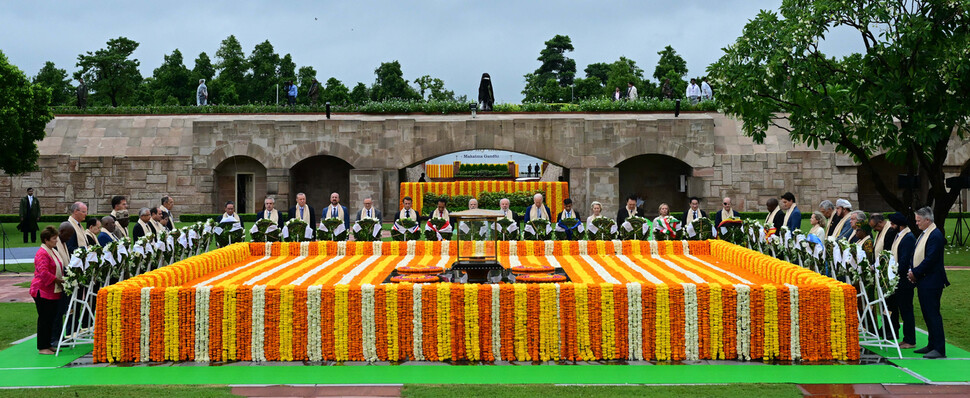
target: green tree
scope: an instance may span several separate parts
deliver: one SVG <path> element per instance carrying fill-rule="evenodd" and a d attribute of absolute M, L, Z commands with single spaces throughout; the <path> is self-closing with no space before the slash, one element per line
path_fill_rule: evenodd
<path fill-rule="evenodd" d="M 571 91 L 567 87 L 573 84 L 576 70 L 576 65 L 574 60 L 565 56 L 565 53 L 574 50 L 571 40 L 568 36 L 558 35 L 545 42 L 545 46 L 537 60 L 541 62 L 540 66 L 532 73 L 525 75 L 526 83 L 523 93 L 525 97 L 524 102 L 559 102 L 568 101 L 571 97 Z M 555 89 L 549 85 L 550 79 L 561 88 Z"/>
<path fill-rule="evenodd" d="M 970 117 L 970 14 L 970 0 L 909 2 L 826 0 L 812 2 L 784 0 L 779 12 L 763 11 L 745 26 L 743 33 L 707 71 L 717 87 L 731 87 L 718 92 L 718 100 L 725 113 L 742 119 L 743 133 L 762 143 L 770 126 L 787 131 L 793 142 L 814 147 L 831 143 L 840 152 L 850 155 L 873 175 L 876 189 L 891 207 L 913 218 L 913 208 L 932 205 L 937 223 L 940 227 L 959 194 L 957 189 L 946 189 L 944 167 L 951 136 L 964 141 Z M 907 168 L 924 182 L 917 195 L 912 190 L 900 194 L 889 189 L 885 182 L 897 177 L 873 165 L 872 158 L 883 153 L 890 162 Z M 820 52 L 819 44 L 835 26 L 855 33 L 865 51 L 840 57 L 832 57 Z M 970 168 L 964 165 L 959 174 L 970 175 Z"/>
<path fill-rule="evenodd" d="M 299 85 L 299 81 L 295 65 L 290 54 L 287 54 L 280 58 L 277 75 L 280 82 L 291 81 L 295 84 Z M 303 95 L 306 91 L 299 91 L 299 95 Z"/>
<path fill-rule="evenodd" d="M 589 77 L 587 78 L 579 78 L 575 79 L 574 90 L 574 96 L 576 100 L 602 97 L 604 92 L 604 86 L 598 77 Z"/>
<path fill-rule="evenodd" d="M 18 68 L 10 63 L 5 55 L 0 50 L 0 170 L 11 175 L 17 175 L 36 170 L 39 153 L 35 143 L 45 137 L 45 125 L 54 118 L 49 106 L 51 95 L 49 90 L 39 84 L 32 84 Z"/>
<path fill-rule="evenodd" d="M 195 86 L 191 80 L 192 72 L 184 65 L 182 53 L 176 48 L 171 55 L 166 55 L 162 64 L 154 70 L 151 82 L 149 85 L 154 104 L 172 104 L 183 105 L 194 104 Z"/>
<path fill-rule="evenodd" d="M 139 61 L 130 57 L 140 44 L 124 37 L 108 40 L 106 48 L 84 54 L 78 56 L 77 66 L 81 68 L 82 73 L 86 78 L 89 87 L 94 93 L 91 97 L 98 98 L 115 106 L 122 104 L 127 105 L 141 81 L 142 77 L 138 69 Z"/>
<path fill-rule="evenodd" d="M 645 97 L 654 95 L 654 86 L 644 79 L 643 70 L 636 65 L 636 62 L 621 55 L 620 59 L 610 64 L 607 83 L 604 89 L 604 94 L 612 96 L 616 87 L 619 87 L 622 93 L 626 94 L 628 87 L 628 83 L 633 82 L 637 89 L 639 97 Z"/>
<path fill-rule="evenodd" d="M 361 103 L 365 102 L 369 96 L 366 86 L 360 83 L 354 89 L 355 94 L 351 94 L 347 87 L 338 79 L 331 77 L 326 81 L 326 85 L 321 94 L 321 101 L 325 103 L 329 101 L 333 105 L 343 105 L 351 102 L 356 103 Z M 359 100 L 350 101 L 353 95 L 356 95 Z M 358 89 L 363 89 L 359 93 Z"/>
<path fill-rule="evenodd" d="M 244 97 L 243 89 L 245 82 L 245 73 L 250 69 L 240 43 L 232 34 L 231 35 L 221 42 L 220 48 L 216 52 L 218 76 L 214 79 L 213 84 L 209 87 L 210 101 L 222 104 L 233 105 L 242 103 L 241 99 Z"/>
<path fill-rule="evenodd" d="M 437 78 L 433 78 L 429 75 L 425 75 L 415 80 L 415 82 L 419 88 L 419 94 L 422 99 L 441 101 L 453 100 L 455 99 L 454 92 L 445 89 L 443 80 Z M 427 97 L 424 95 L 427 93 Z"/>
<path fill-rule="evenodd" d="M 410 100 L 415 100 L 420 99 L 420 95 L 413 89 L 403 77 L 403 73 L 399 62 L 396 60 L 392 62 L 385 62 L 375 69 L 376 80 L 372 87 L 371 98 L 379 101 L 391 99 Z"/>
<path fill-rule="evenodd" d="M 587 78 L 595 78 L 599 80 L 601 85 L 605 85 L 607 83 L 610 66 L 610 64 L 601 62 L 597 63 L 589 64 L 584 70 Z"/>
<path fill-rule="evenodd" d="M 246 77 L 247 94 L 245 98 L 248 102 L 255 103 L 270 103 L 274 102 L 277 94 L 277 89 L 279 89 L 281 98 L 285 98 L 282 82 L 278 78 L 278 69 L 280 65 L 280 56 L 275 53 L 274 46 L 267 40 L 256 45 L 253 50 L 248 60 L 251 69 L 249 73 Z"/>
<path fill-rule="evenodd" d="M 50 106 L 67 105 L 76 101 L 74 94 L 75 89 L 71 84 L 71 79 L 65 70 L 57 68 L 53 62 L 47 61 L 37 74 L 32 80 L 33 83 L 48 89 L 51 91 L 51 97 Z"/>
<path fill-rule="evenodd" d="M 310 66 L 303 66 L 299 68 L 297 75 L 296 84 L 298 84 L 299 89 L 298 103 L 303 104 L 309 104 L 310 100 L 308 95 L 310 87 L 317 74 L 314 68 Z M 323 93 L 323 88 L 321 84 L 319 88 L 321 96 Z"/>
<path fill-rule="evenodd" d="M 358 82 L 349 95 L 349 99 L 352 104 L 361 104 L 365 103 L 370 100 L 371 96 L 369 88 L 363 83 Z M 332 78 L 327 82 L 328 92 L 330 89 L 330 85 L 331 81 L 336 81 L 336 79 Z"/>
<path fill-rule="evenodd" d="M 682 79 L 687 76 L 688 71 L 686 62 L 669 44 L 661 51 L 657 54 L 661 56 L 653 73 L 653 77 L 659 81 L 661 81 L 669 76 L 670 72 L 674 72 Z"/>
<path fill-rule="evenodd" d="M 197 84 L 200 79 L 205 79 L 208 84 L 212 84 L 212 80 L 216 72 L 209 57 L 205 52 L 201 52 L 197 58 L 196 58 L 194 67 L 192 71 L 192 82 Z"/>

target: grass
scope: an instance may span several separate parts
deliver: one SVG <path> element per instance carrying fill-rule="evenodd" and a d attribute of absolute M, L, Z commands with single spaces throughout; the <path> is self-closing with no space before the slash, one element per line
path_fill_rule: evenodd
<path fill-rule="evenodd" d="M 944 329 L 947 342 L 965 349 L 970 349 L 970 304 L 966 299 L 970 294 L 970 270 L 949 270 L 947 275 L 951 285 L 944 290 L 941 301 L 941 312 L 944 322 Z M 920 309 L 918 295 L 914 295 L 914 308 L 917 327 L 927 330 Z"/>
<path fill-rule="evenodd" d="M 0 389 L 0 397 L 36 397 L 41 396 L 49 398 L 101 397 L 213 397 L 238 397 L 231 393 L 231 388 L 227 386 L 79 386 L 74 387 L 11 389 Z"/>
<path fill-rule="evenodd" d="M 35 305 L 31 303 L 2 303 L 0 306 L 0 350 L 7 348 L 9 344 L 22 338 L 31 335 L 36 332 L 36 321 L 37 319 Z"/>
<path fill-rule="evenodd" d="M 546 397 L 553 396 L 558 398 L 607 396 L 616 398 L 629 397 L 662 397 L 666 398 L 689 397 L 739 397 L 756 396 L 760 398 L 783 397 L 801 397 L 802 393 L 797 386 L 789 384 L 754 384 L 679 386 L 565 386 L 541 385 L 406 385 L 402 390 L 402 397 L 415 398 L 450 396 L 459 396 L 469 398 L 518 397 Z"/>

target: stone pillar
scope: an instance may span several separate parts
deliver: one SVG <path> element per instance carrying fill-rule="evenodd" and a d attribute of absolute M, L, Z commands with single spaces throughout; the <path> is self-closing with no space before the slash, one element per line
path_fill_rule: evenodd
<path fill-rule="evenodd" d="M 363 200 L 366 198 L 371 198 L 375 208 L 383 210 L 384 202 L 384 172 L 380 169 L 351 169 L 349 174 L 350 182 L 350 186 L 349 201 L 341 204 L 347 207 L 353 221 L 358 210 L 363 207 Z"/>
<path fill-rule="evenodd" d="M 400 202 L 400 175 L 399 170 L 393 169 L 383 169 L 383 195 L 384 199 L 382 203 L 382 207 L 377 207 L 382 213 L 385 220 L 393 220 L 395 213 L 399 210 Z"/>
<path fill-rule="evenodd" d="M 290 177 L 288 169 L 278 168 L 268 168 L 266 171 L 266 190 L 265 195 L 275 197 L 276 209 L 282 212 L 286 212 L 289 207 L 290 193 Z M 262 209 L 262 203 L 257 203 L 257 209 Z M 260 197 L 256 200 L 262 200 Z M 291 198 L 293 199 L 295 204 L 295 198 Z"/>
<path fill-rule="evenodd" d="M 600 202 L 603 207 L 602 215 L 610 217 L 616 213 L 619 208 L 620 197 L 619 186 L 619 170 L 615 168 L 571 168 L 570 173 L 570 179 L 569 184 L 570 196 L 574 202 L 574 206 L 580 214 L 586 217 L 591 214 L 590 204 L 594 201 Z"/>

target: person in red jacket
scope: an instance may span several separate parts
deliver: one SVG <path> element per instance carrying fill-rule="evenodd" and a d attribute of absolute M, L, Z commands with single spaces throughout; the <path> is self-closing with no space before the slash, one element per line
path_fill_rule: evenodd
<path fill-rule="evenodd" d="M 34 299 L 38 314 L 37 327 L 37 348 L 40 354 L 47 355 L 55 354 L 52 348 L 52 332 L 57 314 L 58 302 L 62 296 L 63 270 L 65 265 L 56 252 L 56 248 L 58 241 L 58 233 L 53 227 L 49 226 L 41 232 L 42 244 L 35 256 L 34 265 L 34 277 L 31 282 L 29 292 L 30 296 Z"/>

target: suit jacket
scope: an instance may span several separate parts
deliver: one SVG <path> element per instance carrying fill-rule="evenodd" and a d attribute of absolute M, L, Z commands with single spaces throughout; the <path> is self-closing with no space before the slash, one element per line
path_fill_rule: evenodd
<path fill-rule="evenodd" d="M 777 229 L 778 229 L 779 231 L 782 226 L 784 219 L 785 213 L 782 211 L 778 211 L 772 220 L 770 220 L 772 225 Z"/>
<path fill-rule="evenodd" d="M 375 217 L 379 220 L 383 220 L 381 211 L 373 207 L 372 206 L 373 216 Z M 360 221 L 364 213 L 364 209 L 362 209 L 357 212 L 356 220 L 354 221 Z"/>
<path fill-rule="evenodd" d="M 714 226 L 718 227 L 723 220 L 722 217 L 722 212 L 723 211 L 720 210 L 716 211 Z M 734 217 L 739 217 L 739 213 L 735 210 L 731 209 L 731 216 Z"/>
<path fill-rule="evenodd" d="M 849 239 L 853 234 L 853 227 L 852 229 L 851 221 L 847 221 L 843 226 L 842 231 L 839 233 L 838 238 L 841 239 Z"/>
<path fill-rule="evenodd" d="M 65 244 L 67 248 L 69 253 L 73 254 L 73 253 L 79 246 L 78 236 L 75 234 L 72 238 L 68 240 Z M 85 239 L 87 238 L 83 235 L 79 238 Z"/>
<path fill-rule="evenodd" d="M 618 210 L 616 220 L 617 226 L 621 226 L 625 220 L 629 217 L 627 208 L 625 206 Z M 644 215 L 641 209 L 637 207 L 635 215 L 639 217 L 643 217 Z"/>
<path fill-rule="evenodd" d="M 165 210 L 167 211 L 162 211 L 168 215 L 169 222 L 166 226 L 165 224 L 165 228 L 169 231 L 173 230 L 175 221 L 174 214 L 170 211 Z"/>
<path fill-rule="evenodd" d="M 344 216 L 344 224 L 345 228 L 350 229 L 350 215 L 348 210 L 346 206 L 340 205 L 341 210 Z M 320 219 L 330 218 L 330 214 L 322 214 Z M 329 210 L 329 204 L 324 210 L 325 213 Z M 311 217 L 314 213 L 311 207 Z"/>
<path fill-rule="evenodd" d="M 312 228 L 316 228 L 317 224 L 317 219 L 314 208 L 308 204 L 306 207 L 309 211 L 310 225 L 308 225 Z M 297 218 L 299 218 L 297 212 L 297 206 L 294 206 L 289 209 L 288 216 L 287 220 Z M 346 216 L 346 208 L 344 212 Z M 281 224 L 283 221 L 281 219 Z"/>
<path fill-rule="evenodd" d="M 19 212 L 21 220 L 17 227 L 21 232 L 29 232 L 38 231 L 39 229 L 38 223 L 40 218 L 41 212 L 38 199 L 35 195 L 32 201 L 28 201 L 27 196 L 25 196 L 20 200 Z"/>
<path fill-rule="evenodd" d="M 797 206 L 793 206 L 793 208 L 789 210 L 792 214 L 789 218 L 787 226 L 790 231 L 795 231 L 801 229 L 801 212 Z"/>
<path fill-rule="evenodd" d="M 525 213 L 524 220 L 526 222 L 530 221 L 530 214 L 535 204 L 528 206 Z M 549 214 L 550 218 L 551 223 L 556 216 L 556 215 L 552 213 L 548 206 L 544 204 L 543 203 L 543 208 L 544 208 L 547 214 Z"/>
<path fill-rule="evenodd" d="M 98 236 L 98 240 L 97 244 L 101 246 L 104 246 L 114 241 L 114 240 L 110 237 L 114 235 L 108 233 L 106 230 L 102 230 Z"/>
<path fill-rule="evenodd" d="M 40 247 L 35 255 L 34 264 L 34 276 L 30 283 L 29 293 L 31 297 L 39 297 L 51 300 L 56 300 L 61 298 L 62 293 L 55 293 L 56 275 L 56 263 L 43 247 Z M 64 268 L 68 264 L 63 264 Z"/>
<path fill-rule="evenodd" d="M 419 223 L 422 219 L 421 215 L 416 210 L 412 208 L 411 210 L 411 214 L 415 216 L 415 220 Z M 399 209 L 401 210 L 394 212 L 395 216 L 394 220 L 395 222 L 401 218 L 401 211 L 403 211 L 403 209 Z"/>
<path fill-rule="evenodd" d="M 831 236 L 837 224 L 841 221 L 841 217 L 833 213 L 832 217 L 828 220 L 828 224 L 826 227 L 826 236 Z"/>
<path fill-rule="evenodd" d="M 898 247 L 897 270 L 897 274 L 899 277 L 898 287 L 911 289 L 916 287 L 913 283 L 908 280 L 907 276 L 908 272 L 913 266 L 913 257 L 916 245 L 916 238 L 912 233 L 908 233 L 902 237 Z"/>
<path fill-rule="evenodd" d="M 141 225 L 136 222 L 132 230 L 132 242 L 136 241 L 137 239 L 146 235 L 146 231 L 144 231 Z M 149 233 L 153 234 L 153 235 L 157 233 L 151 223 L 146 223 L 149 229 Z M 70 245 L 69 248 L 70 250 Z"/>
<path fill-rule="evenodd" d="M 278 228 L 282 229 L 286 220 L 289 218 L 285 218 L 283 213 L 278 210 L 277 209 L 278 217 Z M 266 212 L 265 208 L 264 210 L 257 213 L 257 220 L 265 218 Z M 312 225 L 310 227 L 315 229 L 316 225 Z M 311 209 L 311 215 L 313 214 Z"/>
<path fill-rule="evenodd" d="M 921 238 L 927 239 L 925 246 L 925 255 L 923 261 L 919 264 L 914 264 L 913 273 L 917 280 L 916 286 L 921 289 L 941 289 L 949 285 L 944 266 L 944 249 L 946 245 L 946 240 L 942 230 L 936 229 L 924 238 L 921 234 Z M 914 247 L 918 246 L 919 239 Z"/>
<path fill-rule="evenodd" d="M 686 223 L 687 218 L 688 220 L 688 214 L 692 211 L 689 209 L 684 212 L 683 212 L 682 216 L 680 220 L 682 223 Z M 703 210 L 699 210 L 699 216 L 696 218 L 707 217 L 707 213 Z"/>

